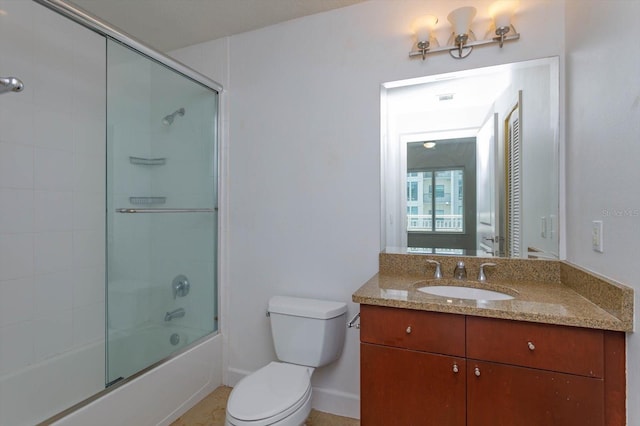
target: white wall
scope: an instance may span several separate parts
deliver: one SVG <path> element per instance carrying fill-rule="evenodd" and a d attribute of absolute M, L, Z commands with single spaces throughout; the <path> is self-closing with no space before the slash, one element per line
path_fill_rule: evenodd
<path fill-rule="evenodd" d="M 634 42 L 620 50 L 620 40 L 639 40 L 640 34 L 637 18 L 640 14 L 640 2 L 622 0 L 603 1 L 568 0 L 566 16 L 567 73 L 566 77 L 567 135 L 566 155 L 567 185 L 567 260 L 627 284 L 636 290 L 635 318 L 637 324 L 640 283 L 637 254 L 640 247 L 640 193 L 637 188 L 640 177 L 638 162 L 640 155 L 640 44 Z M 640 338 L 635 334 L 630 334 L 627 339 L 628 399 L 628 425 L 640 423 L 640 368 L 636 360 L 640 357 Z M 602 220 L 604 224 L 604 254 L 591 250 L 591 220 Z"/>
<path fill-rule="evenodd" d="M 245 373 L 255 370 L 275 358 L 266 311 L 267 301 L 275 293 L 349 301 L 353 292 L 377 271 L 380 246 L 380 87 L 383 82 L 476 67 L 563 54 L 563 2 L 531 0 L 523 4 L 514 22 L 523 39 L 504 48 L 486 47 L 473 52 L 470 57 L 460 62 L 444 54 L 421 61 L 407 58 L 413 41 L 409 29 L 414 16 L 428 12 L 439 15 L 444 29 L 448 12 L 469 2 L 455 1 L 413 1 L 397 2 L 373 0 L 350 7 L 307 17 L 228 38 L 229 113 L 228 240 L 223 249 L 228 252 L 228 275 L 222 282 L 227 308 L 225 314 L 230 385 Z M 359 332 L 349 330 L 344 353 L 338 362 L 315 373 L 313 380 L 316 397 L 314 405 L 322 410 L 359 417 Z M 220 52 L 215 42 L 192 47 L 191 53 L 177 57 L 206 74 L 213 66 L 201 56 L 215 58 Z M 490 1 L 473 1 L 479 12 L 479 24 L 488 24 L 486 12 Z M 350 303 L 349 316 L 359 308 Z"/>

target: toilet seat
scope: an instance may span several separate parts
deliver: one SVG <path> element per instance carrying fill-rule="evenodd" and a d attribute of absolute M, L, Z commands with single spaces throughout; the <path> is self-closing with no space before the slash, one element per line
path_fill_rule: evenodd
<path fill-rule="evenodd" d="M 227 417 L 231 424 L 238 426 L 264 426 L 271 425 L 295 413 L 302 408 L 310 410 L 311 388 L 310 378 L 314 368 L 278 362 L 271 363 L 242 379 L 234 388 L 229 398 L 227 406 Z"/>

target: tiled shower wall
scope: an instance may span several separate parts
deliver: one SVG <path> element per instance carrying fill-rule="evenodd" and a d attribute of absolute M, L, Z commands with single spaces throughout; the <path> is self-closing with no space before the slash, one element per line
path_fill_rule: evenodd
<path fill-rule="evenodd" d="M 30 1 L 0 0 L 0 8 L 7 13 L 0 17 L 0 70 L 3 76 L 14 76 L 24 80 L 24 92 L 3 94 L 0 98 L 0 425 L 31 424 L 61 410 L 104 387 L 105 159 L 105 39 L 98 35 Z M 62 380 L 70 386 L 56 387 Z"/>

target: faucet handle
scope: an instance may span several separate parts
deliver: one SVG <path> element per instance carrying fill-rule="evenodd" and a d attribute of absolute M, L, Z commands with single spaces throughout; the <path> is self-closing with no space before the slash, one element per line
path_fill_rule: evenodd
<path fill-rule="evenodd" d="M 440 262 L 433 260 L 427 259 L 426 262 L 430 264 L 434 264 L 435 265 L 434 278 L 438 279 L 442 278 L 442 275 Z"/>
<path fill-rule="evenodd" d="M 488 262 L 490 263 L 484 263 L 480 264 L 478 278 L 477 280 L 480 282 L 486 282 L 487 280 L 484 270 L 485 267 L 494 267 L 498 265 L 496 263 L 492 263 Z"/>

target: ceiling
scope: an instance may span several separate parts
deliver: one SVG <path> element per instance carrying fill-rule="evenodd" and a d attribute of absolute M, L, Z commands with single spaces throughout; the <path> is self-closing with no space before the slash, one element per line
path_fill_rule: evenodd
<path fill-rule="evenodd" d="M 183 47 L 276 24 L 281 22 L 354 4 L 366 0 L 69 0 L 74 4 L 129 34 L 138 40 L 160 51 L 166 52 Z"/>

